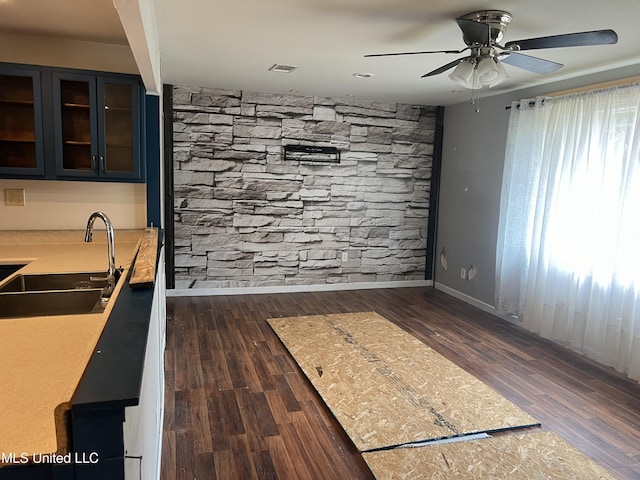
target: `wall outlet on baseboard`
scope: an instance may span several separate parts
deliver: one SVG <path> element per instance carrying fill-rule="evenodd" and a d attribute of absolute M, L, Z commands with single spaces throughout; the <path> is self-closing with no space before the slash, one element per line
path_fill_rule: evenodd
<path fill-rule="evenodd" d="M 5 189 L 5 206 L 25 206 L 25 189 Z"/>

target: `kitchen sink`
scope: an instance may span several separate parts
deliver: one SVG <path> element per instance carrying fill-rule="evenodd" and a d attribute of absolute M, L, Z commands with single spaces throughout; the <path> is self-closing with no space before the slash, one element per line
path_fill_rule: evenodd
<path fill-rule="evenodd" d="M 107 285 L 106 278 L 107 274 L 104 272 L 83 272 L 81 273 L 63 273 L 41 274 L 19 274 L 0 287 L 0 293 L 13 292 L 33 292 L 40 291 L 63 290 L 101 289 Z"/>
<path fill-rule="evenodd" d="M 101 287 L 92 289 L 60 290 L 17 292 L 0 293 L 0 318 L 9 318 L 60 315 L 69 315 L 95 313 L 102 313 L 105 307 L 101 297 L 102 291 Z"/>
<path fill-rule="evenodd" d="M 27 264 L 16 264 L 10 263 L 12 264 L 0 264 L 0 281 L 5 280 L 3 279 L 7 278 L 17 271 L 24 267 Z"/>

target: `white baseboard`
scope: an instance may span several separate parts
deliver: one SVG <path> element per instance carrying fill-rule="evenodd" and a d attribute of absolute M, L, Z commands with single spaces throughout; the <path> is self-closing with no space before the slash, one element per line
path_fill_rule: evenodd
<path fill-rule="evenodd" d="M 304 292 L 327 291 L 371 289 L 411 287 L 428 287 L 433 286 L 433 280 L 410 280 L 408 281 L 374 282 L 346 283 L 303 285 L 275 286 L 224 288 L 206 288 L 184 289 L 167 289 L 166 293 L 167 297 L 194 296 L 244 295 L 247 294 L 268 294 L 287 293 Z"/>
<path fill-rule="evenodd" d="M 516 325 L 520 324 L 516 318 L 503 315 L 499 313 L 494 306 L 486 303 L 438 282 L 434 282 L 434 288 L 476 307 L 482 310 Z"/>

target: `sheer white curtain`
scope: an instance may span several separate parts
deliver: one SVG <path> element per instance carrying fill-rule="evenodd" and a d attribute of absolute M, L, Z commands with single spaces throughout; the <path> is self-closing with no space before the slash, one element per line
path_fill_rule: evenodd
<path fill-rule="evenodd" d="M 640 381 L 640 85 L 628 86 L 552 98 L 524 100 L 511 107 L 502 192 L 497 251 L 496 286 L 496 306 L 501 313 L 520 317 L 525 328 L 577 350 Z"/>

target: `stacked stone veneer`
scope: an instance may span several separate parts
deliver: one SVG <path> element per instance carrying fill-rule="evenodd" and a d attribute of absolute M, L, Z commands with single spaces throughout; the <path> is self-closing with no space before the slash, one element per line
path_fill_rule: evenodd
<path fill-rule="evenodd" d="M 175 268 L 176 288 L 234 287 L 396 281 L 424 279 L 430 184 L 436 108 L 411 105 L 202 88 L 174 87 L 173 100 L 175 215 Z M 341 151 L 341 164 L 313 164 L 283 160 L 284 144 L 335 146 Z"/>

